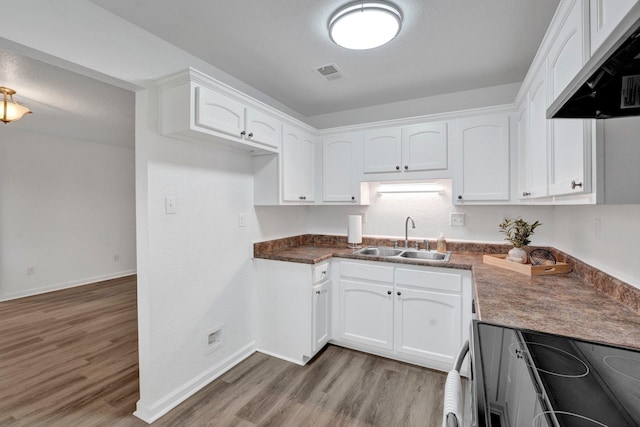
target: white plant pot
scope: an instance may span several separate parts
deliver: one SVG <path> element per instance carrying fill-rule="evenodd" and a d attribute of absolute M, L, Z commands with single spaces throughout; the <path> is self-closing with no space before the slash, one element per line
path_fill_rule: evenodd
<path fill-rule="evenodd" d="M 527 257 L 528 259 L 527 253 L 523 248 L 519 248 L 515 247 L 510 250 L 509 251 L 506 259 L 510 261 L 518 263 L 525 264 L 527 263 Z"/>

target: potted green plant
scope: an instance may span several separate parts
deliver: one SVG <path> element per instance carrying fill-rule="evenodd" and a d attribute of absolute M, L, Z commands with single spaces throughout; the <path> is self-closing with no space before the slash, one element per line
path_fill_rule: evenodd
<path fill-rule="evenodd" d="M 500 232 L 506 235 L 505 239 L 515 246 L 509 252 L 506 259 L 510 261 L 521 263 L 527 263 L 527 253 L 522 247 L 531 243 L 529 237 L 533 234 L 535 229 L 542 224 L 537 220 L 530 224 L 526 221 L 520 218 L 505 218 L 502 223 L 499 224 Z"/>

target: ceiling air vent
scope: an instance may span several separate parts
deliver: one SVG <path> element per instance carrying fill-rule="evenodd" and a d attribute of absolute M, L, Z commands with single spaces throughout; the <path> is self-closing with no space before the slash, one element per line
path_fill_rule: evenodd
<path fill-rule="evenodd" d="M 339 70 L 335 64 L 329 64 L 316 68 L 317 73 L 328 81 L 333 81 L 338 80 L 344 78 L 344 74 Z"/>

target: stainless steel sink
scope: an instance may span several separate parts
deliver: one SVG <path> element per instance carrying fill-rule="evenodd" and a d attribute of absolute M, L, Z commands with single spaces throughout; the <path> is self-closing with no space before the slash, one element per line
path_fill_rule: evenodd
<path fill-rule="evenodd" d="M 400 256 L 405 258 L 426 260 L 433 261 L 441 261 L 448 262 L 451 256 L 451 252 L 442 253 L 433 251 L 404 251 Z"/>
<path fill-rule="evenodd" d="M 401 255 L 404 251 L 400 249 L 385 248 L 383 247 L 368 247 L 355 251 L 354 254 L 359 255 L 366 255 L 382 257 L 391 257 Z"/>
<path fill-rule="evenodd" d="M 360 255 L 382 257 L 389 258 L 391 257 L 411 259 L 416 260 L 433 261 L 448 262 L 451 256 L 451 252 L 441 253 L 434 251 L 421 251 L 409 249 L 401 249 L 381 247 L 366 247 L 368 248 L 359 249 L 352 253 L 355 255 Z"/>

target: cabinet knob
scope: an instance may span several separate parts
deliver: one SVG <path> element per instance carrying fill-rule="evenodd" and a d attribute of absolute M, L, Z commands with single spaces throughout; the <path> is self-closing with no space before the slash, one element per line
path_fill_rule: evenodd
<path fill-rule="evenodd" d="M 529 192 L 524 192 L 523 191 L 522 196 L 525 197 L 531 196 L 531 193 Z"/>
<path fill-rule="evenodd" d="M 242 136 L 246 135 L 246 133 L 244 130 L 240 132 L 241 137 Z"/>
<path fill-rule="evenodd" d="M 352 196 L 351 199 L 353 201 L 355 201 L 355 196 Z"/>
<path fill-rule="evenodd" d="M 400 170 L 400 166 L 396 166 L 396 170 Z"/>
<path fill-rule="evenodd" d="M 399 296 L 401 296 L 402 295 L 400 291 L 398 291 L 397 294 Z"/>
<path fill-rule="evenodd" d="M 325 270 L 324 271 L 323 270 L 321 274 L 323 275 L 326 275 L 327 273 L 327 271 Z"/>
<path fill-rule="evenodd" d="M 405 165 L 404 168 L 406 170 L 410 169 L 409 168 L 408 165 Z"/>
<path fill-rule="evenodd" d="M 463 198 L 463 196 L 462 195 L 458 195 L 457 198 L 458 200 L 462 200 Z"/>
<path fill-rule="evenodd" d="M 254 135 L 251 131 L 248 135 L 249 138 L 253 137 Z"/>
<path fill-rule="evenodd" d="M 306 196 L 302 196 L 302 200 L 306 200 Z"/>
<path fill-rule="evenodd" d="M 318 289 L 315 293 L 318 295 L 320 295 L 321 291 L 319 290 Z"/>
<path fill-rule="evenodd" d="M 389 290 L 388 292 L 387 290 L 387 295 L 391 295 L 392 293 L 393 292 Z"/>
<path fill-rule="evenodd" d="M 573 190 L 577 187 L 583 188 L 583 184 L 581 183 L 577 183 L 574 179 L 571 183 L 571 189 Z"/>

